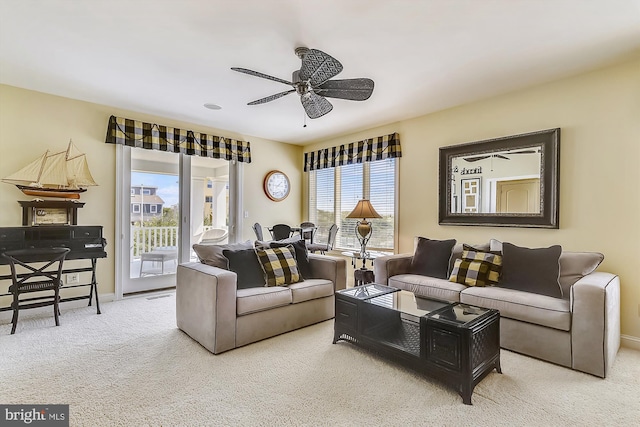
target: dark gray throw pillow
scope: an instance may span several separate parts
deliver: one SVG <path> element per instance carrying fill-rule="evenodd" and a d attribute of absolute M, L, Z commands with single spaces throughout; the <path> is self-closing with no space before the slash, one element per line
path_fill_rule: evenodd
<path fill-rule="evenodd" d="M 250 249 L 232 250 L 226 249 L 222 251 L 224 255 L 229 261 L 229 270 L 237 273 L 237 289 L 244 289 L 256 287 L 264 287 L 266 284 L 261 264 L 254 249 Z"/>
<path fill-rule="evenodd" d="M 194 244 L 193 249 L 202 263 L 224 269 L 229 269 L 228 264 L 228 259 L 222 254 L 225 249 L 231 250 L 248 249 L 253 247 L 252 242 L 248 240 L 244 242 L 221 245 L 199 244 Z"/>
<path fill-rule="evenodd" d="M 303 279 L 310 279 L 312 275 L 311 274 L 311 270 L 308 253 L 305 240 L 300 239 L 300 240 L 289 243 L 284 242 L 280 241 L 274 241 L 270 242 L 270 247 L 275 248 L 286 247 L 288 244 L 293 246 L 299 272 Z"/>
<path fill-rule="evenodd" d="M 502 273 L 497 286 L 517 290 L 560 298 L 563 296 L 561 287 L 559 283 L 559 259 L 563 248 L 559 245 L 555 245 L 548 248 L 530 248 L 520 247 L 504 241 L 502 247 L 503 262 Z"/>
<path fill-rule="evenodd" d="M 444 240 L 433 240 L 419 236 L 415 252 L 411 264 L 410 273 L 444 279 L 448 279 L 449 261 L 452 255 L 452 249 L 456 243 L 456 239 Z"/>

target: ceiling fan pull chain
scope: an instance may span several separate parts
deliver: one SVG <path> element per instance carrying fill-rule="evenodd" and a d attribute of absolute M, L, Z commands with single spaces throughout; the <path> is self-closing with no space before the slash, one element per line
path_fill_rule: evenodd
<path fill-rule="evenodd" d="M 303 128 L 306 128 L 307 127 L 306 120 L 307 115 L 303 110 Z"/>

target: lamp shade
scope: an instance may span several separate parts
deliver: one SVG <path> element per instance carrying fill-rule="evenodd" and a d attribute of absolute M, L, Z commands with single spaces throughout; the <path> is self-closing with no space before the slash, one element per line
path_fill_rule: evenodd
<path fill-rule="evenodd" d="M 371 203 L 368 199 L 361 199 L 357 204 L 353 210 L 346 218 L 382 218 L 382 216 L 376 212 Z"/>

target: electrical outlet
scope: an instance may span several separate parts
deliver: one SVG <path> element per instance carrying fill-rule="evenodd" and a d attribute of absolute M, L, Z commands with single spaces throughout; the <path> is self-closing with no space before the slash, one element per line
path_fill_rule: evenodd
<path fill-rule="evenodd" d="M 79 282 L 79 273 L 68 273 L 67 275 L 66 273 L 65 282 L 67 284 L 78 284 Z"/>

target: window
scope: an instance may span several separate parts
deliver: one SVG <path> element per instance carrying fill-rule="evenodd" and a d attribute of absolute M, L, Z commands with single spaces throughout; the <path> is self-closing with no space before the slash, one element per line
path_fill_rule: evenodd
<path fill-rule="evenodd" d="M 342 249 L 359 249 L 360 245 L 355 234 L 357 219 L 347 219 L 346 217 L 355 206 L 359 199 L 368 198 L 376 210 L 383 218 L 371 219 L 373 232 L 367 249 L 393 251 L 395 247 L 396 187 L 396 175 L 397 163 L 395 158 L 390 159 L 316 170 L 309 172 L 309 220 L 319 226 L 314 240 L 320 242 L 326 241 L 329 227 L 334 223 L 338 224 L 339 230 L 334 247 Z"/>
<path fill-rule="evenodd" d="M 133 207 L 133 213 L 140 213 L 140 204 L 134 204 L 132 205 Z"/>
<path fill-rule="evenodd" d="M 150 206 L 150 213 L 157 213 L 157 205 L 153 204 L 151 205 Z"/>
<path fill-rule="evenodd" d="M 213 196 L 205 196 L 205 203 L 212 203 L 213 201 Z"/>
<path fill-rule="evenodd" d="M 143 195 L 151 195 L 151 190 L 149 189 L 143 189 L 142 192 Z"/>
<path fill-rule="evenodd" d="M 135 189 L 133 188 L 131 188 L 131 195 L 135 195 Z"/>

